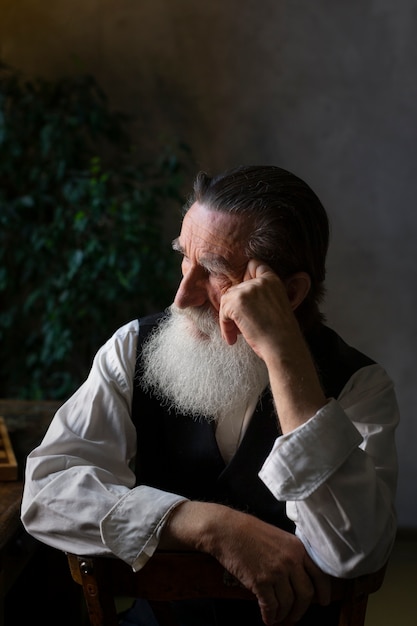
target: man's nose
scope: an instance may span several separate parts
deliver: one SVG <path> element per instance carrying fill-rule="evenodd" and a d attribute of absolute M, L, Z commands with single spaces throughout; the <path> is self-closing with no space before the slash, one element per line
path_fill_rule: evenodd
<path fill-rule="evenodd" d="M 179 286 L 173 303 L 179 308 L 186 308 L 192 306 L 200 306 L 206 303 L 207 299 L 207 292 L 205 276 L 203 275 L 202 268 L 189 268 L 184 274 Z"/>

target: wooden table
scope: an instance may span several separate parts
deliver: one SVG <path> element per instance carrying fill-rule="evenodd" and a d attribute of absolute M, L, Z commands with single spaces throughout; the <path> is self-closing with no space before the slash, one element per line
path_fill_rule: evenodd
<path fill-rule="evenodd" d="M 5 624 L 5 601 L 6 595 L 15 583 L 18 577 L 35 553 L 37 545 L 35 540 L 31 539 L 23 530 L 20 520 L 20 510 L 22 491 L 22 481 L 6 481 L 0 483 L 0 625 Z"/>
<path fill-rule="evenodd" d="M 15 583 L 22 572 L 34 555 L 38 547 L 38 543 L 25 532 L 20 520 L 20 512 L 23 484 L 23 478 L 26 456 L 41 440 L 59 404 L 58 402 L 36 402 L 7 399 L 0 399 L 0 415 L 4 420 L 18 465 L 18 480 L 0 481 L 0 626 L 4 625 L 5 603 L 6 595 Z"/>
<path fill-rule="evenodd" d="M 27 534 L 20 520 L 20 513 L 26 455 L 40 442 L 56 410 L 61 403 L 53 401 L 34 401 L 6 400 L 0 399 L 0 415 L 4 418 L 18 464 L 18 480 L 0 481 L 0 626 L 13 626 L 17 623 L 35 623 L 40 622 L 45 626 L 54 626 L 58 623 L 62 626 L 80 624 L 80 594 L 70 575 L 65 555 L 59 551 L 49 548 Z M 58 603 L 62 605 L 62 614 L 56 615 L 54 606 Z"/>
<path fill-rule="evenodd" d="M 0 399 L 0 414 L 4 419 L 12 446 L 18 463 L 18 479 L 22 481 L 24 472 L 26 457 L 33 448 L 39 444 L 47 429 L 54 414 L 62 402 L 58 401 L 36 401 L 5 399 Z"/>
<path fill-rule="evenodd" d="M 4 482 L 0 482 L 0 555 L 4 547 L 8 544 L 20 527 L 20 509 L 22 490 L 22 482 L 18 481 L 8 481 Z"/>

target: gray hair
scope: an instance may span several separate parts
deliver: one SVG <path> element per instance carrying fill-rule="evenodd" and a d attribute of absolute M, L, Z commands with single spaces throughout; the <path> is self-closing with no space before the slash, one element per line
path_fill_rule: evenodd
<path fill-rule="evenodd" d="M 252 227 L 248 240 L 244 242 L 247 258 L 257 258 L 265 262 L 284 280 L 300 270 L 309 274 L 311 281 L 310 293 L 297 312 L 297 316 L 304 326 L 309 326 L 318 319 L 322 319 L 318 306 L 324 295 L 325 266 L 329 240 L 329 224 L 326 212 L 318 197 L 304 181 L 288 171 L 275 166 L 242 166 L 213 177 L 201 171 L 196 177 L 193 188 L 193 193 L 187 205 L 186 210 L 196 201 L 213 210 L 231 213 L 248 220 Z"/>

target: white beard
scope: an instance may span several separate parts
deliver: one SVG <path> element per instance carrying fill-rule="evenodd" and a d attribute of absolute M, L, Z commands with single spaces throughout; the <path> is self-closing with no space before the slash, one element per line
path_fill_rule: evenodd
<path fill-rule="evenodd" d="M 196 418 L 204 417 L 208 420 L 218 420 L 220 416 L 234 409 L 241 410 L 246 404 L 259 396 L 268 382 L 268 373 L 265 364 L 254 352 L 240 334 L 234 346 L 228 345 L 221 336 L 219 324 L 210 310 L 198 308 L 180 309 L 172 305 L 170 309 L 171 314 L 162 321 L 144 344 L 141 377 L 141 385 L 145 390 L 150 391 L 168 408 Z"/>

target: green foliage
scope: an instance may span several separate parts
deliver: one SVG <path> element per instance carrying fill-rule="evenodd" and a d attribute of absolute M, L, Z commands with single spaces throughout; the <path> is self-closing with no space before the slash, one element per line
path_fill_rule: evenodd
<path fill-rule="evenodd" d="M 104 95 L 92 77 L 84 76 L 53 81 L 40 80 L 25 82 L 13 71 L 1 65 L 0 75 L 0 397 L 62 399 L 71 393 L 85 378 L 96 350 L 119 325 L 147 312 L 167 305 L 172 297 L 177 276 L 171 252 L 162 235 L 162 210 L 179 210 L 183 200 L 180 193 L 182 167 L 176 154 L 164 148 L 162 156 L 151 163 L 141 163 L 128 140 L 129 121 L 111 110 Z"/>

